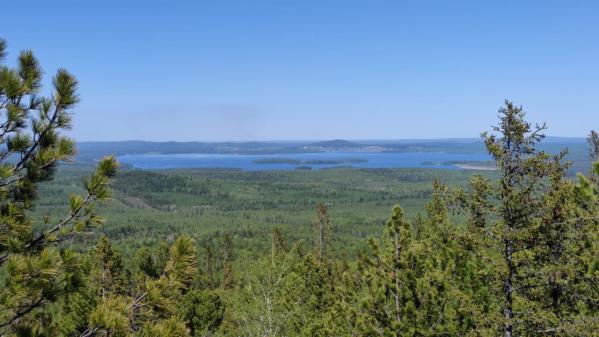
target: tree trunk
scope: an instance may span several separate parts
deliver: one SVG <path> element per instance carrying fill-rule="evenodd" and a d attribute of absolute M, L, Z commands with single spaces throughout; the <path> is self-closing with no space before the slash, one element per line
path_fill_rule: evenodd
<path fill-rule="evenodd" d="M 513 248 L 512 244 L 512 240 L 508 239 L 504 239 L 505 244 L 504 257 L 507 264 L 508 270 L 508 274 L 504 281 L 504 316 L 505 320 L 504 335 L 506 337 L 512 337 L 513 331 L 513 325 L 512 321 L 513 317 L 513 299 L 512 295 L 513 289 L 513 280 L 514 272 L 512 256 Z"/>

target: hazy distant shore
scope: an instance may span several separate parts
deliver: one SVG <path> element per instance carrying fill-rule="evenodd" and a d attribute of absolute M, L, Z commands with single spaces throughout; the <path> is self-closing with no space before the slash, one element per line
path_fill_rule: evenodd
<path fill-rule="evenodd" d="M 455 164 L 455 166 L 461 169 L 468 170 L 473 170 L 490 171 L 494 171 L 498 169 L 495 166 L 491 166 L 483 163 L 479 164 L 471 163 L 466 163 L 462 164 Z"/>
<path fill-rule="evenodd" d="M 302 160 L 290 158 L 262 158 L 251 161 L 254 164 L 277 164 L 310 165 L 319 165 L 342 164 L 361 163 L 365 163 L 369 161 L 366 159 L 359 158 L 337 159 L 339 160 L 331 159 L 318 159 Z"/>

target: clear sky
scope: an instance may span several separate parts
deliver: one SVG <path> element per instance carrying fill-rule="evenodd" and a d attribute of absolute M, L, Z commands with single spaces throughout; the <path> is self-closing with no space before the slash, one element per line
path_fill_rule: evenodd
<path fill-rule="evenodd" d="M 599 1 L 363 1 L 252 0 L 230 1 L 26 1 L 8 1 L 1 3 L 0 35 L 9 43 L 8 63 L 12 65 L 20 49 L 33 49 L 48 76 L 64 66 L 80 80 L 82 102 L 76 110 L 74 136 L 78 140 L 212 140 L 351 139 L 381 139 L 475 137 L 496 122 L 496 111 L 506 97 L 525 107 L 531 120 L 548 122 L 550 135 L 583 136 L 592 128 L 599 128 Z"/>

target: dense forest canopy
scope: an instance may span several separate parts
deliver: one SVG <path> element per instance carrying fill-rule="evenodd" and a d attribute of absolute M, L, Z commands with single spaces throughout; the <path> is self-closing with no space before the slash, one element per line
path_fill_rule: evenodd
<path fill-rule="evenodd" d="M 417 173 L 405 170 L 356 171 L 354 179 L 366 177 L 385 186 L 387 181 L 402 181 L 401 185 L 363 190 L 359 183 L 342 184 L 331 178 L 346 171 L 319 174 L 305 173 L 176 172 L 169 174 L 131 170 L 117 174 L 118 165 L 112 156 L 101 160 L 79 188 L 63 185 L 64 192 L 79 191 L 62 203 L 50 203 L 41 195 L 54 177 L 70 181 L 56 172 L 59 162 L 71 160 L 75 153 L 74 142 L 60 133 L 71 126 L 71 111 L 78 101 L 76 78 L 61 68 L 53 78 L 51 95 L 41 97 L 42 70 L 30 50 L 19 54 L 16 68 L 0 65 L 0 234 L 0 336 L 508 336 L 594 336 L 599 330 L 599 252 L 597 248 L 599 211 L 599 161 L 574 178 L 567 176 L 569 165 L 565 152 L 550 154 L 539 149 L 546 128 L 527 123 L 523 109 L 507 100 L 499 110 L 499 124 L 482 138 L 497 167 L 496 173 L 470 175 L 469 182 L 451 186 L 427 171 Z M 188 207 L 190 217 L 209 210 L 194 203 L 200 201 L 217 206 L 221 216 L 241 210 L 246 218 L 278 207 L 291 214 L 312 207 L 311 225 L 303 237 L 269 224 L 259 236 L 249 235 L 247 241 L 224 229 L 215 240 L 203 240 L 190 232 L 169 230 L 142 235 L 140 230 L 129 241 L 140 241 L 133 251 L 120 251 L 106 235 L 90 244 L 90 236 L 103 221 L 93 206 L 110 198 L 109 184 L 115 179 L 116 196 L 146 213 L 148 221 L 163 212 L 174 219 L 176 210 L 165 206 L 164 198 L 195 197 Z M 398 202 L 385 222 L 351 254 L 343 254 L 336 236 L 355 244 L 331 215 L 336 206 L 329 198 L 350 205 L 380 206 L 380 201 Z M 268 194 L 280 196 L 277 200 L 251 198 L 253 185 L 271 189 Z M 594 131 L 589 137 L 590 161 L 598 160 L 599 138 Z M 426 198 L 426 205 L 407 216 L 405 203 Z M 41 216 L 35 207 L 42 199 L 44 210 L 52 209 L 51 215 Z M 300 181 L 318 176 L 324 181 L 301 185 Z M 276 182 L 290 174 L 299 174 L 296 181 Z M 6 43 L 0 40 L 0 58 L 5 58 Z M 446 177 L 461 178 L 464 173 L 447 173 Z M 108 232 L 114 241 L 116 232 Z"/>

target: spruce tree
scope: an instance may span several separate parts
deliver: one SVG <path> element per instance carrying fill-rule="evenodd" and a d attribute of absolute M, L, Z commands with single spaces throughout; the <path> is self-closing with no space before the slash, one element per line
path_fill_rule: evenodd
<path fill-rule="evenodd" d="M 595 181 L 597 178 L 597 174 L 594 172 L 592 164 L 599 160 L 599 133 L 593 130 L 591 130 L 588 137 L 587 136 L 587 141 L 589 145 L 589 158 L 591 163 L 591 167 L 589 176 L 591 180 Z"/>
<path fill-rule="evenodd" d="M 231 236 L 226 232 L 223 237 L 223 251 L 222 260 L 223 272 L 222 289 L 229 289 L 233 287 L 235 283 L 235 277 L 233 267 L 233 248 Z"/>
<path fill-rule="evenodd" d="M 204 248 L 205 248 L 205 264 L 206 282 L 207 282 L 209 289 L 218 285 L 215 283 L 214 272 L 214 253 L 212 247 L 209 242 L 207 243 Z"/>
<path fill-rule="evenodd" d="M 587 139 L 589 146 L 589 151 L 591 163 L 595 162 L 595 161 L 599 160 L 599 134 L 597 131 L 591 130 Z"/>
<path fill-rule="evenodd" d="M 580 217 L 581 210 L 575 201 L 575 187 L 565 176 L 569 164 L 564 162 L 565 152 L 551 155 L 536 149 L 537 143 L 543 139 L 544 125 L 533 127 L 524 119 L 525 115 L 523 109 L 506 100 L 505 106 L 499 110 L 500 123 L 494 130 L 498 134 L 484 134 L 487 149 L 496 161 L 500 174 L 498 185 L 493 191 L 497 199 L 496 216 L 500 219 L 493 224 L 491 234 L 495 239 L 495 247 L 502 257 L 502 262 L 499 268 L 500 276 L 503 320 L 502 333 L 507 336 L 568 335 L 567 328 L 579 320 L 581 312 L 579 299 L 588 296 L 589 278 L 585 276 L 584 264 L 580 258 L 588 248 L 582 245 L 584 236 L 588 235 L 588 223 Z"/>
<path fill-rule="evenodd" d="M 163 274 L 169 255 L 169 247 L 167 243 L 162 241 L 153 247 L 141 247 L 136 253 L 135 260 L 140 271 L 153 278 L 157 278 Z"/>
<path fill-rule="evenodd" d="M 331 224 L 329 219 L 328 210 L 326 205 L 322 203 L 317 203 L 316 208 L 317 214 L 317 218 L 314 224 L 314 228 L 315 248 L 316 254 L 318 261 L 322 261 L 326 256 L 332 229 Z"/>
<path fill-rule="evenodd" d="M 220 296 L 212 291 L 206 290 L 193 289 L 185 294 L 182 299 L 177 308 L 178 314 L 183 320 L 188 328 L 191 336 L 196 337 L 212 336 L 220 326 L 224 318 L 225 310 L 224 304 Z"/>

